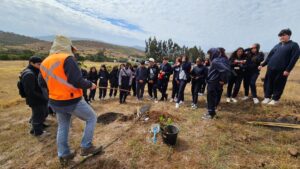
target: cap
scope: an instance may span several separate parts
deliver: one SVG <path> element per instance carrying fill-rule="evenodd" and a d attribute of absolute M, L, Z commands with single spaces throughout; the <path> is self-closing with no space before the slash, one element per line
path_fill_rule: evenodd
<path fill-rule="evenodd" d="M 32 56 L 31 58 L 30 56 L 29 62 L 31 62 L 35 64 L 36 63 L 41 63 L 42 61 L 42 59 L 40 57 L 36 56 Z"/>
<path fill-rule="evenodd" d="M 149 62 L 155 62 L 155 59 L 153 58 L 149 58 Z"/>

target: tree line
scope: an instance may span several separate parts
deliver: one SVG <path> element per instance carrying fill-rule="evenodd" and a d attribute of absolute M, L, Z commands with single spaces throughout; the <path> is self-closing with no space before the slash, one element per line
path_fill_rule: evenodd
<path fill-rule="evenodd" d="M 189 57 L 191 61 L 195 61 L 198 58 L 204 59 L 205 58 L 205 54 L 201 48 L 199 45 L 199 47 L 195 46 L 191 48 L 190 48 L 186 46 L 181 46 L 177 43 L 172 40 L 173 39 L 163 40 L 157 40 L 156 37 L 149 37 L 149 39 L 145 41 L 145 49 L 146 57 L 149 58 L 153 58 L 158 61 L 162 61 L 163 57 L 169 57 L 170 61 L 174 61 L 178 56 L 185 55 Z"/>

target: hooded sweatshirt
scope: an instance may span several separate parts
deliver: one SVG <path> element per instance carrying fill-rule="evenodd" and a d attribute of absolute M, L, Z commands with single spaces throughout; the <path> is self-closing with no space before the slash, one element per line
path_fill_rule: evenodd
<path fill-rule="evenodd" d="M 220 53 L 218 49 L 217 48 L 213 48 L 208 51 L 211 53 L 210 61 L 211 59 L 211 66 L 208 73 L 207 82 L 210 83 L 218 83 L 221 81 L 225 83 L 227 83 L 228 79 L 229 76 L 231 71 L 230 64 L 227 58 L 223 57 L 220 57 Z"/>

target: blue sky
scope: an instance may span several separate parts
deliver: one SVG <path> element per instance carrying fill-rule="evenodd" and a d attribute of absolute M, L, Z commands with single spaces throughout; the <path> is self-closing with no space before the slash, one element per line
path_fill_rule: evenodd
<path fill-rule="evenodd" d="M 0 7 L 0 30 L 9 31 L 31 36 L 44 36 L 58 34 L 75 37 L 80 37 L 99 40 L 122 45 L 133 46 L 144 46 L 144 40 L 151 36 L 155 36 L 159 39 L 166 39 L 171 38 L 181 45 L 194 46 L 201 46 L 206 50 L 211 47 L 225 47 L 229 52 L 240 46 L 247 47 L 256 42 L 260 43 L 264 51 L 269 51 L 278 41 L 277 35 L 280 30 L 288 27 L 292 29 L 293 33 L 292 39 L 298 43 L 300 40 L 300 1 L 290 0 L 184 0 L 83 0 L 2 0 Z"/>

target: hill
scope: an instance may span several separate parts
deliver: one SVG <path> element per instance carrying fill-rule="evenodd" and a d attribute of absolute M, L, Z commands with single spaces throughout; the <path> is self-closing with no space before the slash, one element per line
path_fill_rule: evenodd
<path fill-rule="evenodd" d="M 26 36 L 13 33 L 0 31 L 0 51 L 15 50 L 30 50 L 38 54 L 46 54 L 50 51 L 51 44 L 50 40 L 54 38 L 54 36 L 44 36 L 44 38 L 38 39 L 36 38 Z M 104 42 L 97 41 L 93 40 L 86 40 L 83 38 L 73 38 L 73 43 L 79 50 L 79 55 L 86 56 L 92 54 L 96 54 L 100 50 L 105 49 L 105 53 L 108 57 L 119 58 L 128 58 L 129 56 L 140 57 L 144 57 L 145 55 L 143 51 L 131 47 L 116 45 Z M 46 40 L 40 40 L 44 39 Z"/>

